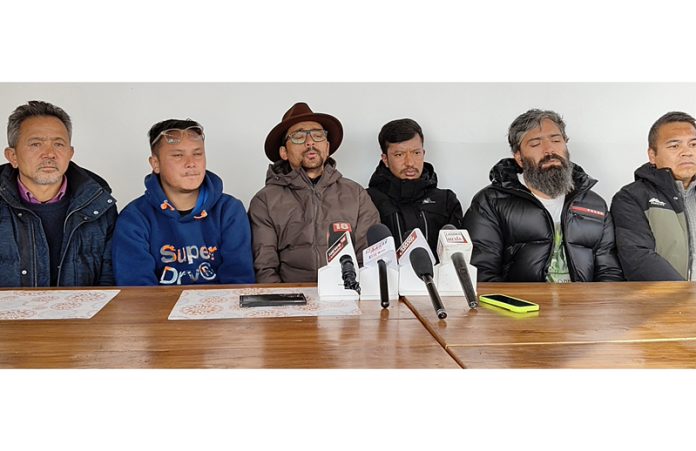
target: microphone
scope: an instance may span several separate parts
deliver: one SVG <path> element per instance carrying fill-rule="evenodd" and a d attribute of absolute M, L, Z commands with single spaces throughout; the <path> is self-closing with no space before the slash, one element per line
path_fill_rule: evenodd
<path fill-rule="evenodd" d="M 331 260 L 343 250 L 351 243 L 350 237 L 351 227 L 349 223 L 332 223 L 329 227 L 327 262 Z M 351 245 L 349 251 L 345 253 L 338 259 L 341 267 L 341 274 L 345 289 L 355 290 L 360 295 L 360 286 L 356 279 L 355 261 L 357 260 L 354 256 L 354 252 Z"/>
<path fill-rule="evenodd" d="M 344 282 L 344 288 L 349 289 L 355 290 L 360 295 L 360 286 L 356 279 L 357 273 L 356 275 L 355 266 L 352 258 L 350 255 L 344 254 L 339 260 L 341 267 L 342 278 Z"/>
<path fill-rule="evenodd" d="M 438 243 L 438 254 L 441 262 L 446 261 L 448 256 L 453 263 L 460 283 L 469 306 L 472 310 L 478 306 L 478 302 L 474 288 L 472 284 L 468 266 L 464 254 L 456 248 L 466 242 L 457 228 L 449 223 L 441 228 L 441 230 L 450 231 L 458 231 L 451 237 L 447 237 L 446 233 L 443 241 L 442 238 Z"/>
<path fill-rule="evenodd" d="M 388 308 L 390 304 L 389 297 L 387 266 L 387 263 L 382 257 L 377 260 L 380 291 L 380 299 L 382 308 Z M 367 240 L 368 246 L 372 246 L 392 236 L 392 235 L 388 227 L 383 224 L 376 224 L 367 229 Z M 363 259 L 364 263 L 366 263 L 364 257 Z"/>
<path fill-rule="evenodd" d="M 441 300 L 433 279 L 433 266 L 429 255 L 425 248 L 421 247 L 417 247 L 410 252 L 409 257 L 412 266 L 415 273 L 425 284 L 432 302 L 434 308 L 439 319 L 445 319 L 447 314 Z"/>

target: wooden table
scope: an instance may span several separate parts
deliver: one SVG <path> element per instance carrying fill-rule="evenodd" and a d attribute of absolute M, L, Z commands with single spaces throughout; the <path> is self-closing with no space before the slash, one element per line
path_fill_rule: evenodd
<path fill-rule="evenodd" d="M 432 368 L 696 368 L 696 283 L 661 282 L 657 283 L 523 284 L 478 284 L 478 294 L 501 292 L 533 301 L 541 306 L 539 313 L 518 315 L 486 305 L 470 311 L 462 298 L 444 298 L 449 317 L 443 321 L 437 320 L 429 298 L 412 296 L 384 311 L 376 301 L 361 303 L 362 316 L 314 317 L 173 321 L 166 320 L 181 292 L 182 288 L 126 288 L 91 320 L 17 321 L 0 321 L 0 368 Z"/>
<path fill-rule="evenodd" d="M 516 314 L 493 307 L 483 306 L 471 311 L 462 298 L 443 298 L 448 314 L 446 321 L 437 320 L 429 297 L 410 297 L 405 301 L 442 345 L 466 368 L 696 368 L 696 284 L 684 282 L 635 283 L 621 283 L 533 284 L 504 284 L 478 283 L 478 294 L 502 293 L 532 301 L 540 305 L 539 313 Z"/>
<path fill-rule="evenodd" d="M 456 362 L 403 303 L 392 303 L 390 310 L 382 311 L 379 302 L 363 302 L 359 305 L 363 315 L 343 317 L 313 317 L 172 321 L 167 319 L 181 292 L 181 288 L 152 287 L 148 288 L 121 288 L 121 292 L 90 320 L 62 320 L 0 321 L 0 368 L 309 368 L 459 368 Z"/>

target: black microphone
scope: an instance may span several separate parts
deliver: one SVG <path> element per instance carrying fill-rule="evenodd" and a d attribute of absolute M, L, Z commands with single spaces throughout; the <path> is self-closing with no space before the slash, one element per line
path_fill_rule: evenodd
<path fill-rule="evenodd" d="M 354 290 L 360 295 L 360 287 L 359 282 L 356 281 L 356 275 L 355 266 L 353 260 L 351 256 L 346 254 L 341 256 L 339 260 L 341 265 L 342 278 L 344 282 L 344 289 L 350 289 Z"/>
<path fill-rule="evenodd" d="M 380 289 L 380 299 L 382 308 L 388 308 L 390 304 L 389 297 L 387 263 L 382 259 L 377 260 Z M 369 247 L 391 236 L 392 235 L 388 227 L 383 224 L 376 224 L 367 229 L 367 241 Z"/>
<path fill-rule="evenodd" d="M 453 263 L 459 280 L 470 308 L 473 309 L 478 306 L 478 301 L 471 280 L 465 258 L 462 252 L 457 251 L 451 254 L 451 259 Z M 458 230 L 455 226 L 448 224 L 443 226 L 441 230 Z"/>
<path fill-rule="evenodd" d="M 419 278 L 424 281 L 432 302 L 434 308 L 439 319 L 445 319 L 447 315 L 436 287 L 433 278 L 433 266 L 429 255 L 424 247 L 416 247 L 410 253 L 409 258 L 414 271 Z"/>
<path fill-rule="evenodd" d="M 345 289 L 353 289 L 360 295 L 360 286 L 356 279 L 355 263 L 351 255 L 345 253 L 339 260 L 341 267 L 341 274 Z M 328 246 L 329 248 L 336 244 L 344 235 L 350 237 L 349 232 L 351 232 L 350 224 L 345 223 L 331 223 L 329 227 Z"/>

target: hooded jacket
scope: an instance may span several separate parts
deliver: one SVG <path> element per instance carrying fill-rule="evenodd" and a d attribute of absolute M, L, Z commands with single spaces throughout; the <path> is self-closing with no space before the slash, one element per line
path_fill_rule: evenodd
<path fill-rule="evenodd" d="M 491 185 L 477 193 L 465 215 L 463 222 L 473 241 L 472 264 L 478 268 L 478 281 L 546 282 L 553 249 L 554 224 L 550 214 L 528 189 L 519 182 L 517 174 L 521 171 L 513 158 L 502 160 L 493 167 L 490 173 Z M 623 281 L 622 272 L 616 255 L 613 226 L 605 201 L 590 189 L 597 181 L 588 176 L 580 166 L 573 164 L 574 191 L 566 195 L 561 220 L 564 247 L 571 281 Z"/>
<path fill-rule="evenodd" d="M 320 180 L 314 186 L 303 169 L 293 170 L 283 160 L 269 166 L 266 178 L 266 186 L 259 191 L 250 202 L 249 213 L 253 235 L 254 264 L 258 283 L 301 282 L 316 282 L 318 269 L 326 264 L 326 256 L 329 225 L 338 222 L 351 224 L 353 243 L 358 261 L 362 262 L 362 250 L 368 245 L 366 236 L 368 228 L 379 222 L 379 215 L 365 189 L 355 182 L 343 177 L 335 167 L 335 161 L 329 157 Z"/>
<path fill-rule="evenodd" d="M 671 280 L 679 281 L 688 279 L 691 259 L 690 255 L 688 223 L 684 211 L 684 200 L 676 185 L 671 170 L 667 168 L 659 169 L 647 162 L 634 172 L 635 181 L 623 187 L 615 195 L 612 201 L 611 212 L 615 226 L 618 255 L 627 279 L 648 281 Z"/>
<path fill-rule="evenodd" d="M 131 202 L 122 212 L 118 219 L 114 236 L 114 270 L 117 284 L 128 286 L 160 285 L 223 284 L 246 284 L 255 282 L 252 260 L 250 228 L 244 207 L 239 200 L 222 192 L 223 187 L 222 180 L 212 172 L 207 171 L 200 189 L 197 204 L 189 214 L 182 216 L 169 202 L 160 184 L 158 175 L 152 173 L 145 177 L 146 194 Z"/>
<path fill-rule="evenodd" d="M 57 286 L 114 286 L 111 249 L 112 237 L 117 215 L 115 200 L 111 195 L 111 189 L 105 180 L 70 161 L 67 172 L 69 204 L 63 226 L 63 240 L 61 244 L 57 280 Z M 2 241 L 0 248 L 0 287 L 44 287 L 50 285 L 51 277 L 49 247 L 40 218 L 22 203 L 17 187 L 18 171 L 9 164 L 0 165 L 0 234 Z"/>
<path fill-rule="evenodd" d="M 437 176 L 432 165 L 428 162 L 424 163 L 422 174 L 418 180 L 401 180 L 393 174 L 381 160 L 370 180 L 367 191 L 380 214 L 381 222 L 389 228 L 393 235 L 397 247 L 401 245 L 405 233 L 415 228 L 419 228 L 424 234 L 435 256 L 440 229 L 445 225 L 450 224 L 460 229 L 463 213 L 461 205 L 453 191 L 437 188 Z"/>

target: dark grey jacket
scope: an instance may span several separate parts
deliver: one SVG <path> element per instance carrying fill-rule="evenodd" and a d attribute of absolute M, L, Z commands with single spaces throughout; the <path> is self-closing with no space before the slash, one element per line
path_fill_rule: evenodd
<path fill-rule="evenodd" d="M 64 224 L 64 232 L 60 255 L 57 285 L 62 286 L 83 286 L 114 285 L 111 255 L 111 240 L 117 214 L 115 203 L 110 187 L 101 177 L 71 162 L 66 172 L 70 201 Z M 2 240 L 0 247 L 0 287 L 41 287 L 50 285 L 50 267 L 49 248 L 39 217 L 21 203 L 17 185 L 17 171 L 8 163 L 0 166 L 0 236 Z"/>
<path fill-rule="evenodd" d="M 611 207 L 611 213 L 614 221 L 618 253 L 627 280 L 646 281 L 673 280 L 687 280 L 690 266 L 688 225 L 684 211 L 684 202 L 670 170 L 666 168 L 658 169 L 649 162 L 635 170 L 635 181 L 625 186 L 614 196 Z"/>

